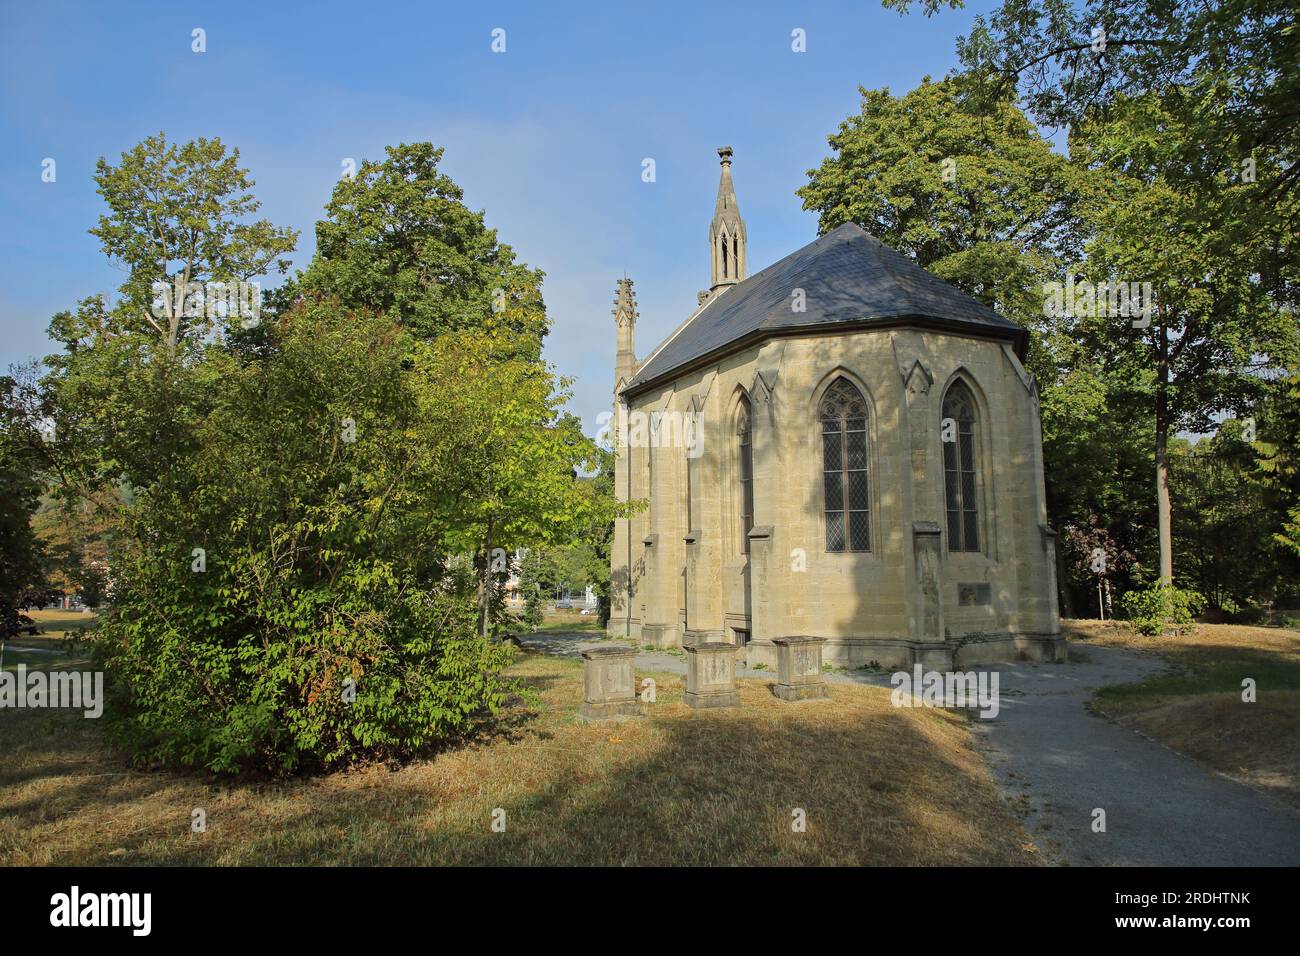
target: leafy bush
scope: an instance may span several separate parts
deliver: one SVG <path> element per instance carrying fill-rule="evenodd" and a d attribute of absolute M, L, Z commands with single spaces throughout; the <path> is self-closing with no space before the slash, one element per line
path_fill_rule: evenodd
<path fill-rule="evenodd" d="M 381 317 L 349 315 L 325 303 L 302 307 L 283 322 L 273 358 L 248 358 L 214 348 L 195 366 L 165 373 L 206 381 L 208 405 L 188 430 L 184 453 L 171 457 L 168 470 L 134 492 L 127 516 L 136 551 L 115 572 L 115 599 L 95 644 L 113 690 L 108 715 L 112 735 L 141 762 L 176 764 L 225 773 L 326 769 L 360 759 L 409 756 L 475 730 L 518 689 L 502 675 L 514 649 L 477 634 L 478 579 L 462 545 L 447 543 L 470 477 L 464 471 L 482 402 L 471 390 L 443 387 L 464 361 L 442 347 L 417 342 Z"/>
<path fill-rule="evenodd" d="M 1195 615 L 1204 607 L 1204 600 L 1198 592 L 1182 589 L 1159 581 L 1144 589 L 1137 589 L 1126 592 L 1121 599 L 1121 604 L 1127 615 L 1131 626 L 1140 633 L 1148 635 L 1157 635 L 1172 627 L 1177 633 L 1193 627 Z"/>
<path fill-rule="evenodd" d="M 362 758 L 409 755 L 473 730 L 519 689 L 501 674 L 513 651 L 487 639 L 505 626 L 504 573 L 494 556 L 534 542 L 552 544 L 613 521 L 614 496 L 578 478 L 598 464 L 597 448 L 563 407 L 569 386 L 541 358 L 547 321 L 539 271 L 527 268 L 461 200 L 461 190 L 436 168 L 442 153 L 429 143 L 398 147 L 337 185 L 309 274 L 276 290 L 269 320 L 185 296 L 187 285 L 287 270 L 296 234 L 259 219 L 250 177 L 218 139 L 171 145 L 161 134 L 97 168 L 96 183 L 109 208 L 92 232 L 127 273 L 115 303 L 98 294 L 53 317 L 49 332 L 65 349 L 47 359 L 38 408 L 20 407 L 22 422 L 54 416 L 57 441 L 27 441 L 63 495 L 104 513 L 111 534 L 112 602 L 94 649 L 110 680 L 110 730 L 137 758 L 226 772 L 331 767 Z M 14 575 L 0 559 L 0 602 Z M 9 459 L 0 443 L 0 480 Z"/>
<path fill-rule="evenodd" d="M 524 611 L 522 615 L 522 623 L 531 631 L 537 631 L 544 623 L 544 598 L 539 588 L 534 585 L 528 591 L 525 601 Z"/>
<path fill-rule="evenodd" d="M 260 556 L 247 552 L 201 576 L 168 555 L 149 556 L 128 574 L 130 583 L 102 628 L 97 647 L 115 691 L 111 732 L 140 762 L 176 764 L 220 772 L 312 770 L 339 765 L 359 756 L 402 757 L 467 731 L 501 706 L 510 687 L 498 675 L 511 659 L 512 646 L 482 640 L 474 633 L 475 604 L 457 583 L 431 594 L 384 562 L 357 560 L 333 582 L 291 587 L 292 574 L 273 581 L 265 594 L 251 594 L 248 586 L 258 579 Z"/>

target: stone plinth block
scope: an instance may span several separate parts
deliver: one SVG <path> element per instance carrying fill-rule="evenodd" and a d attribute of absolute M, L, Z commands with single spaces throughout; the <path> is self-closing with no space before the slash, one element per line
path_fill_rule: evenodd
<path fill-rule="evenodd" d="M 917 643 L 912 646 L 914 664 L 919 664 L 927 670 L 950 671 L 954 669 L 954 661 L 953 646 L 946 643 Z"/>
<path fill-rule="evenodd" d="M 636 649 L 627 647 L 604 647 L 584 650 L 582 656 L 584 663 L 584 701 L 579 710 L 579 717 L 588 720 L 602 720 L 639 715 L 640 711 L 636 697 L 633 671 Z"/>
<path fill-rule="evenodd" d="M 735 661 L 736 645 L 725 642 L 704 642 L 685 646 L 688 660 L 686 703 L 695 708 L 732 707 L 740 705 L 735 683 Z"/>
<path fill-rule="evenodd" d="M 772 639 L 777 648 L 778 682 L 773 688 L 775 695 L 784 700 L 790 701 L 827 698 L 829 696 L 822 671 L 822 649 L 825 639 L 820 637 L 804 636 L 793 636 Z"/>

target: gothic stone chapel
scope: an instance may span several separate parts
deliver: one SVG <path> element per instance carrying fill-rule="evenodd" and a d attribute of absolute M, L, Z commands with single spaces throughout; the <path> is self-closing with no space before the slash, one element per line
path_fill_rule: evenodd
<path fill-rule="evenodd" d="M 735 643 L 750 665 L 776 663 L 774 639 L 805 635 L 825 638 L 824 659 L 842 665 L 946 669 L 1012 658 L 1063 660 L 1055 581 L 1055 533 L 1047 526 L 1037 385 L 1023 367 L 1027 331 L 935 277 L 853 224 L 843 225 L 747 278 L 747 239 L 731 177 L 732 149 L 723 148 L 716 210 L 709 230 L 712 284 L 688 319 L 641 362 L 634 355 L 636 308 L 630 279 L 618 282 L 616 392 L 620 420 L 690 418 L 697 423 L 693 442 L 664 440 L 672 430 L 632 431 L 617 442 L 615 482 L 620 500 L 647 499 L 648 509 L 615 524 L 610 634 L 662 647 L 721 641 Z"/>

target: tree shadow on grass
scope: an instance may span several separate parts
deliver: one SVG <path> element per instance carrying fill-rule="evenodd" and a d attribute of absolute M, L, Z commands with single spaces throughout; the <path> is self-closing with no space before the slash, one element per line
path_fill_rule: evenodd
<path fill-rule="evenodd" d="M 667 725 L 662 745 L 652 754 L 598 776 L 577 775 L 541 793 L 505 803 L 506 833 L 488 831 L 486 807 L 481 826 L 434 829 L 418 849 L 422 862 L 504 865 L 538 862 L 578 865 L 884 865 L 1024 862 L 1023 840 L 984 774 L 971 760 L 950 759 L 901 714 L 883 714 L 859 725 L 826 726 L 818 719 L 771 720 L 724 717 L 679 720 Z"/>
<path fill-rule="evenodd" d="M 1036 862 L 958 720 L 937 711 L 898 711 L 879 688 L 835 687 L 832 701 L 789 704 L 773 699 L 769 681 L 741 681 L 741 709 L 697 712 L 683 706 L 679 681 L 663 680 L 657 704 L 642 706 L 649 716 L 605 725 L 578 725 L 572 718 L 581 699 L 580 671 L 568 662 L 542 662 L 523 677 L 545 699 L 539 711 L 516 708 L 483 736 L 395 770 L 382 767 L 289 781 L 223 783 L 180 774 L 127 771 L 94 730 L 57 738 L 49 756 L 0 779 L 0 814 L 10 817 L 0 859 L 60 863 L 400 865 L 892 865 L 1019 864 Z M 190 833 L 190 813 L 199 806 L 207 812 L 207 833 Z M 53 779 L 50 786 L 20 797 L 15 788 L 38 777 Z M 17 832 L 48 844 L 35 854 L 15 845 Z"/>
<path fill-rule="evenodd" d="M 965 733 L 950 717 L 930 712 L 903 713 L 879 706 L 861 713 L 831 703 L 832 719 L 812 703 L 779 706 L 785 711 L 696 713 L 670 701 L 674 713 L 660 720 L 613 723 L 593 729 L 590 736 L 628 743 L 632 755 L 623 760 L 607 746 L 592 746 L 575 760 L 536 780 L 525 795 L 500 780 L 484 779 L 478 793 L 451 812 L 429 805 L 422 819 L 408 820 L 394 833 L 372 820 L 363 824 L 348 861 L 359 864 L 392 863 L 391 847 L 401 845 L 404 862 L 434 865 L 880 865 L 1033 864 L 1037 859 L 1024 848 L 1027 837 L 1014 821 L 976 755 L 965 747 Z M 771 690 L 754 681 L 744 692 L 750 707 Z M 308 855 L 329 851 L 308 832 L 299 831 Z M 493 814 L 506 825 L 503 832 L 492 831 Z M 318 805 L 314 810 L 328 816 L 333 809 Z M 637 739 L 652 730 L 652 743 Z"/>

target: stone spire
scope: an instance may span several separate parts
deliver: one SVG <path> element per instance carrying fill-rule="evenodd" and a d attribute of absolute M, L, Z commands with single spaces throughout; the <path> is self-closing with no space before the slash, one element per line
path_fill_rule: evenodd
<path fill-rule="evenodd" d="M 746 277 L 747 240 L 744 222 L 740 216 L 731 174 L 732 148 L 728 146 L 717 149 L 721 162 L 721 172 L 715 212 L 710 228 L 712 284 L 710 294 L 715 294 L 723 287 L 736 284 Z"/>
<path fill-rule="evenodd" d="M 616 386 L 630 380 L 637 370 L 634 342 L 635 323 L 638 316 L 632 280 L 625 277 L 616 282 L 616 295 L 612 312 L 615 318 L 617 334 L 616 373 Z"/>

